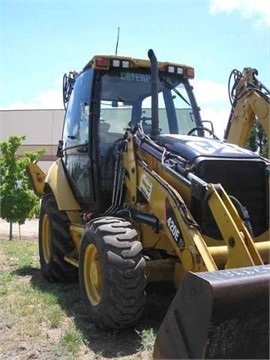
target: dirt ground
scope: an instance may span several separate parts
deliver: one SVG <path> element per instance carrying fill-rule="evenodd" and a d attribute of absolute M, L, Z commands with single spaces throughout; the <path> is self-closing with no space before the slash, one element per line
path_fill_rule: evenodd
<path fill-rule="evenodd" d="M 37 238 L 38 236 L 38 225 L 39 219 L 34 219 L 36 220 L 26 220 L 25 224 L 19 226 L 18 224 L 13 224 L 12 227 L 12 233 L 14 238 L 23 238 L 21 239 L 28 238 Z M 10 224 L 4 220 L 0 218 L 0 235 L 2 239 L 7 239 L 9 236 L 10 228 Z"/>

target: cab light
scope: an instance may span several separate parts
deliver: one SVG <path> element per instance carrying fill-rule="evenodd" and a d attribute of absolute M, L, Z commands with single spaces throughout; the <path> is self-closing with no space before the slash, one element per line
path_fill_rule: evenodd
<path fill-rule="evenodd" d="M 112 63 L 113 66 L 116 67 L 120 67 L 120 60 L 116 59 L 114 59 Z"/>
<path fill-rule="evenodd" d="M 183 73 L 183 68 L 177 67 L 177 74 L 178 74 L 182 75 Z"/>
<path fill-rule="evenodd" d="M 129 68 L 130 67 L 129 62 L 130 61 L 123 60 L 122 63 L 122 67 L 125 68 Z"/>
<path fill-rule="evenodd" d="M 109 60 L 108 58 L 104 58 L 98 57 L 100 58 L 96 58 L 96 66 L 99 67 L 104 68 L 108 68 L 109 66 Z"/>
<path fill-rule="evenodd" d="M 175 71 L 175 67 L 173 66 L 168 66 L 168 72 L 170 73 L 174 73 Z"/>

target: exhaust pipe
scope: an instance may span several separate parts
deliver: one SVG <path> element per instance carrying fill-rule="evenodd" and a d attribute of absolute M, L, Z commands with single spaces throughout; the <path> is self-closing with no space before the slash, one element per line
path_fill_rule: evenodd
<path fill-rule="evenodd" d="M 159 129 L 158 108 L 158 65 L 156 56 L 153 50 L 151 48 L 148 52 L 148 56 L 151 64 L 151 106 L 152 128 L 151 133 L 150 135 L 153 140 L 155 140 L 157 135 L 159 135 Z"/>

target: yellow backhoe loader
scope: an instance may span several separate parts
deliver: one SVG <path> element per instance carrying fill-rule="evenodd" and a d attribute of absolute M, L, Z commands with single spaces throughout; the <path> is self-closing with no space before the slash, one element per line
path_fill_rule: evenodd
<path fill-rule="evenodd" d="M 270 113 L 270 90 L 257 79 L 258 71 L 255 69 L 248 67 L 241 72 L 235 69 L 231 72 L 229 79 L 229 87 L 232 77 L 234 81 L 229 96 L 232 107 L 225 133 L 225 138 L 227 142 L 236 144 L 242 147 L 246 147 L 249 134 L 252 127 L 257 120 L 260 123 L 269 141 Z"/>
<path fill-rule="evenodd" d="M 177 291 L 158 332 L 154 347 L 153 357 L 157 359 L 218 358 L 269 358 L 269 282 L 270 276 L 269 253 L 269 161 L 252 152 L 218 139 L 212 130 L 204 126 L 190 80 L 194 78 L 194 68 L 183 64 L 168 62 L 158 62 L 152 49 L 148 51 L 148 60 L 117 56 L 94 56 L 80 73 L 71 72 L 63 77 L 63 97 L 66 110 L 62 136 L 58 148 L 58 159 L 45 175 L 36 163 L 27 168 L 36 193 L 42 197 L 39 231 L 39 251 L 42 274 L 50 281 L 71 281 L 79 277 L 81 291 L 90 319 L 102 327 L 119 329 L 132 326 L 144 315 L 146 284 L 153 281 L 174 282 Z"/>

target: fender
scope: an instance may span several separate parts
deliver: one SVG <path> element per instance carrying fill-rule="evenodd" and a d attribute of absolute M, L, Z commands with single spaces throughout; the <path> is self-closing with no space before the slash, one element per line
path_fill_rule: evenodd
<path fill-rule="evenodd" d="M 79 211 L 82 209 L 74 196 L 71 189 L 66 176 L 61 159 L 57 159 L 51 166 L 49 170 L 45 179 L 44 187 L 46 190 L 47 184 L 53 193 L 56 200 L 57 204 L 59 210 L 70 211 Z"/>
<path fill-rule="evenodd" d="M 42 169 L 38 166 L 36 162 L 32 163 L 29 163 L 26 167 L 26 171 L 31 187 L 36 195 L 40 198 L 42 198 L 44 194 L 44 184 L 46 176 Z"/>

